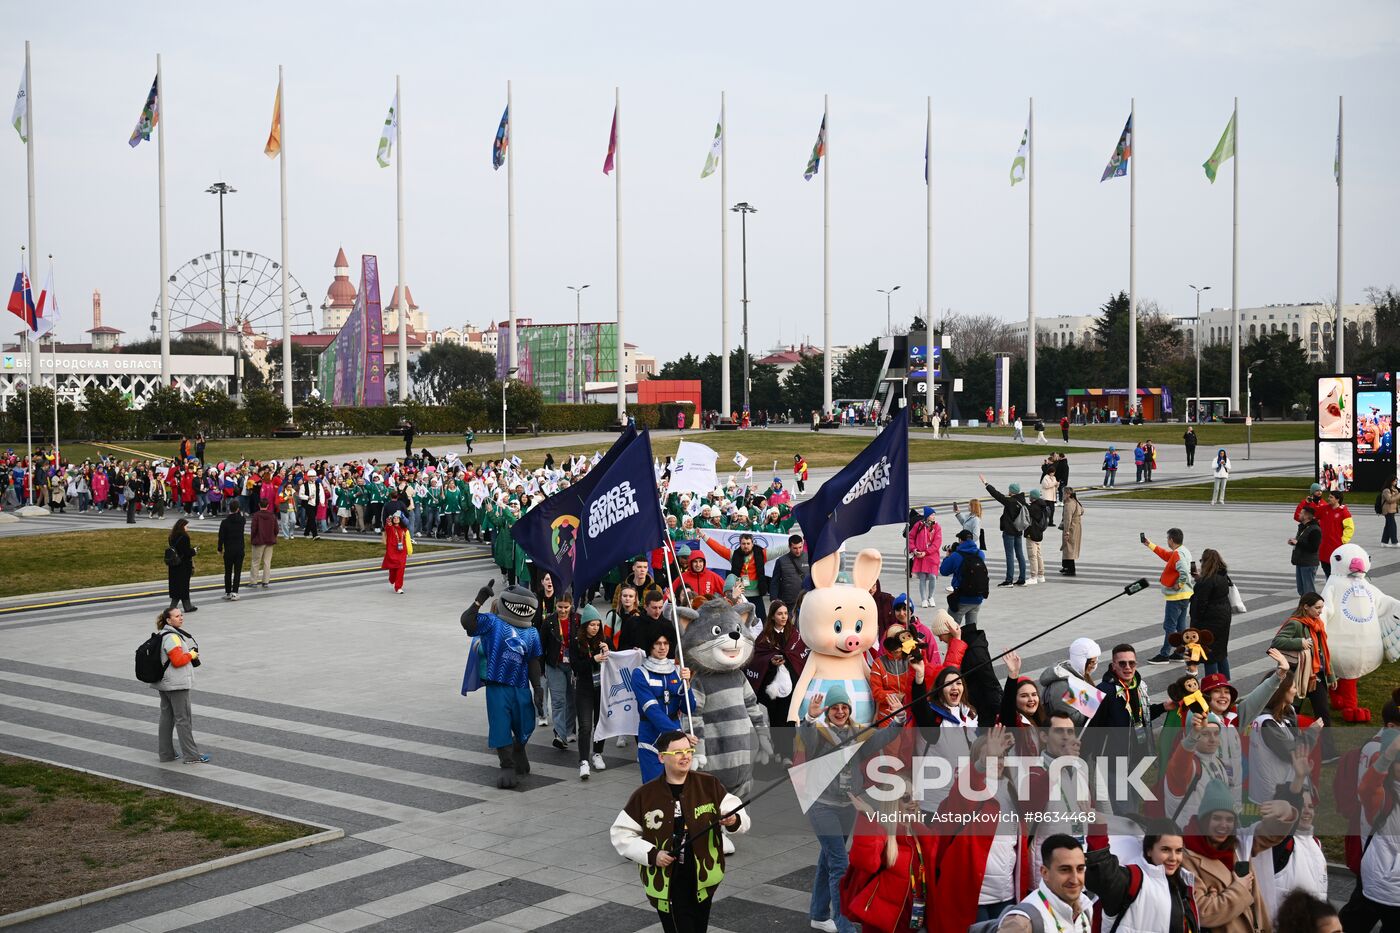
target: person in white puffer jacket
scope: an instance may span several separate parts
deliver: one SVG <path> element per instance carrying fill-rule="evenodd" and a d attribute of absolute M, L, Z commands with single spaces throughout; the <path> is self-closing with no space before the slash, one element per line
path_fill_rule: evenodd
<path fill-rule="evenodd" d="M 1089 835 L 1086 871 L 1086 889 L 1097 897 L 1103 912 L 1103 929 L 1111 927 L 1118 933 L 1173 933 L 1185 929 L 1201 929 L 1194 899 L 1195 877 L 1183 867 L 1185 846 L 1180 828 L 1170 821 L 1160 820 L 1148 825 L 1143 833 L 1143 855 L 1123 865 L 1108 846 L 1109 838 L 1100 827 Z"/>
<path fill-rule="evenodd" d="M 1400 928 L 1400 731 L 1387 729 L 1381 751 L 1361 780 L 1360 795 L 1363 806 L 1363 837 L 1365 846 L 1359 880 L 1348 903 L 1340 913 L 1344 929 L 1369 930 L 1379 921 L 1384 932 Z"/>

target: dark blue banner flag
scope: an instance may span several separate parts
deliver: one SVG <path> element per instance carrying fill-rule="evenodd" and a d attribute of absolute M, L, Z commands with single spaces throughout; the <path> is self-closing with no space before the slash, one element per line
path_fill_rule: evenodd
<path fill-rule="evenodd" d="M 580 517 L 587 514 L 586 500 L 603 476 L 637 437 L 636 429 L 629 426 L 603 457 L 583 478 L 549 497 L 521 517 L 510 529 L 511 538 L 523 549 L 539 569 L 553 574 L 560 589 L 568 589 L 575 575 L 576 548 L 580 525 Z"/>
<path fill-rule="evenodd" d="M 622 561 L 662 545 L 667 537 L 657 491 L 649 433 L 643 430 L 606 469 L 597 469 L 598 481 L 586 492 L 576 544 L 573 577 L 575 589 L 581 592 L 594 584 Z"/>
<path fill-rule="evenodd" d="M 804 535 L 812 563 L 837 551 L 845 540 L 865 533 L 877 525 L 905 523 L 908 511 L 908 407 L 899 412 L 879 435 L 853 460 L 806 501 L 796 507 L 793 514 Z"/>

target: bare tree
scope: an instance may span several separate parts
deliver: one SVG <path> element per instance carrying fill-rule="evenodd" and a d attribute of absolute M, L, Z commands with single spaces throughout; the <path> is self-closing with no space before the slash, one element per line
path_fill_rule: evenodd
<path fill-rule="evenodd" d="M 945 313 L 943 319 L 943 333 L 948 335 L 951 339 L 953 353 L 961 359 L 998 352 L 1014 352 L 1013 343 L 1021 342 L 1012 340 L 1006 322 L 987 314 L 973 315 L 949 310 Z"/>

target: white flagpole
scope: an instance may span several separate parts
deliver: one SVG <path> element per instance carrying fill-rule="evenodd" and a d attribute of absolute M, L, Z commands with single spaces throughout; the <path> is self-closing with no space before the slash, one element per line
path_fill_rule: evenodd
<path fill-rule="evenodd" d="M 823 413 L 830 413 L 832 409 L 831 310 L 830 263 L 830 204 L 829 189 L 832 128 L 829 119 L 829 95 L 824 95 L 824 149 L 821 168 L 823 180 Z"/>
<path fill-rule="evenodd" d="M 53 352 L 53 410 L 54 440 L 53 445 L 54 459 L 58 460 L 59 448 L 59 430 L 58 407 L 59 379 L 58 354 L 59 350 L 57 334 L 55 328 L 50 328 L 52 354 Z M 48 303 L 55 308 L 57 286 L 53 274 L 53 258 L 51 253 L 48 258 L 50 266 L 48 279 L 52 289 L 48 297 Z"/>
<path fill-rule="evenodd" d="M 1337 339 L 1337 373 L 1345 373 L 1344 362 L 1344 336 L 1347 331 L 1347 322 L 1343 316 L 1344 301 L 1341 289 L 1341 179 L 1344 173 L 1340 163 L 1343 156 L 1341 149 L 1341 97 L 1337 97 L 1337 323 L 1332 330 Z"/>
<path fill-rule="evenodd" d="M 615 87 L 615 110 L 616 132 L 614 156 L 615 200 L 616 303 L 616 346 L 617 412 L 619 424 L 624 423 L 626 414 L 626 380 L 624 370 L 625 346 L 624 327 L 623 267 L 622 212 L 622 166 L 623 134 L 620 113 L 620 88 Z"/>
<path fill-rule="evenodd" d="M 932 152 L 931 147 L 932 139 L 931 118 L 932 114 L 931 95 L 926 98 L 927 117 L 926 122 L 926 298 L 925 302 L 926 362 L 926 385 L 925 414 L 931 423 L 934 412 L 935 392 L 936 388 L 933 368 L 935 333 L 934 329 L 933 280 L 933 202 L 931 160 Z"/>
<path fill-rule="evenodd" d="M 1235 130 L 1235 147 L 1233 175 L 1232 237 L 1231 314 L 1231 357 L 1230 408 L 1232 413 L 1239 413 L 1240 354 L 1240 331 L 1238 289 L 1239 179 L 1239 154 L 1238 98 L 1236 96 L 1232 118 Z"/>
<path fill-rule="evenodd" d="M 159 264 L 160 272 L 160 336 L 162 388 L 169 388 L 173 375 L 170 351 L 170 332 L 166 203 L 166 182 L 164 138 L 167 125 L 167 97 L 163 83 L 161 57 L 158 52 L 156 77 L 157 91 L 156 110 L 158 159 Z"/>
<path fill-rule="evenodd" d="M 517 294 L 515 212 L 513 156 L 516 145 L 516 114 L 513 106 L 512 91 L 512 82 L 507 80 L 508 135 L 506 152 L 508 197 L 508 304 L 509 326 L 508 370 L 517 369 Z M 576 356 L 579 350 L 575 347 Z"/>
<path fill-rule="evenodd" d="M 1138 129 L 1135 118 L 1135 97 L 1130 104 L 1130 124 L 1132 128 L 1129 142 L 1131 147 L 1131 161 L 1129 166 L 1130 190 L 1130 234 L 1129 238 L 1130 254 L 1129 284 L 1128 371 L 1128 402 L 1130 409 L 1138 405 L 1138 374 L 1137 370 L 1138 356 L 1137 325 L 1138 321 L 1136 283 L 1136 178 L 1138 170 Z"/>
<path fill-rule="evenodd" d="M 28 246 L 29 255 L 38 255 L 37 245 L 37 218 L 34 147 L 35 143 L 33 88 L 30 55 L 30 41 L 25 41 L 25 72 L 27 128 L 26 154 L 27 170 Z M 41 350 L 37 340 L 30 339 L 30 385 L 36 379 L 41 379 L 40 365 L 41 357 Z M 32 289 L 32 275 L 30 284 Z M 32 438 L 30 444 L 32 449 Z"/>
<path fill-rule="evenodd" d="M 1033 125 L 1033 96 L 1029 101 L 1029 108 L 1027 128 L 1028 151 L 1027 174 L 1029 183 L 1028 192 L 1028 253 L 1027 300 L 1027 415 L 1036 414 L 1036 348 L 1037 340 L 1035 307 L 1034 246 L 1034 193 L 1036 174 L 1034 166 L 1035 136 Z"/>
<path fill-rule="evenodd" d="M 402 104 L 400 77 L 396 74 L 396 104 L 398 109 L 395 118 L 395 141 L 400 149 L 396 163 L 397 185 L 397 219 L 398 295 L 397 305 L 398 317 L 398 367 L 399 401 L 404 404 L 409 398 L 407 347 L 407 319 L 409 308 L 405 270 L 405 241 L 403 171 L 404 158 Z"/>
<path fill-rule="evenodd" d="M 722 418 L 728 418 L 731 407 L 731 389 L 729 333 L 729 306 L 727 284 L 727 216 L 728 212 L 727 193 L 727 125 L 725 105 L 725 92 L 721 91 L 720 131 L 721 135 L 720 169 L 721 237 L 721 398 L 720 406 Z"/>
<path fill-rule="evenodd" d="M 663 542 L 664 561 L 667 579 L 667 597 L 672 609 L 671 615 L 675 634 L 675 645 L 678 657 L 678 672 L 685 667 L 683 648 L 681 644 L 681 627 L 679 623 L 673 579 L 671 573 L 671 560 L 674 546 L 668 535 Z M 682 683 L 682 697 L 685 702 L 689 727 L 686 732 L 693 733 L 693 711 L 691 707 L 689 685 Z M 665 492 L 663 492 L 660 501 L 664 511 Z M 679 562 L 677 557 L 677 565 L 679 569 Z"/>
<path fill-rule="evenodd" d="M 35 379 L 39 377 L 39 355 L 33 332 L 27 326 L 24 334 L 25 340 L 29 342 L 30 369 L 25 392 L 26 422 L 26 438 L 29 484 L 29 507 L 34 505 L 35 470 L 32 437 L 31 400 L 32 389 Z M 26 248 L 21 245 L 21 286 L 23 290 L 23 277 L 29 275 L 26 260 Z M 28 296 L 22 290 L 22 300 Z M 32 139 L 32 123 L 29 131 Z"/>
<path fill-rule="evenodd" d="M 278 102 L 279 135 L 280 145 L 279 157 L 281 240 L 281 298 L 283 337 L 282 346 L 283 402 L 290 416 L 294 405 L 293 390 L 293 363 L 289 284 L 289 248 L 287 182 L 287 112 L 283 81 L 283 66 L 279 65 Z"/>

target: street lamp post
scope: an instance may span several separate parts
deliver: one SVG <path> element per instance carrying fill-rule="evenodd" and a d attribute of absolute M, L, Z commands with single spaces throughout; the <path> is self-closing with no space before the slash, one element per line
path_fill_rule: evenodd
<path fill-rule="evenodd" d="M 225 252 L 224 197 L 228 194 L 236 193 L 236 189 L 224 182 L 220 181 L 211 185 L 205 192 L 217 195 L 219 200 L 220 260 L 220 282 L 221 336 L 220 341 L 221 355 L 227 355 L 227 322 L 226 289 L 224 281 L 226 277 Z"/>
<path fill-rule="evenodd" d="M 1188 288 L 1195 290 L 1196 304 L 1195 333 L 1193 341 L 1195 345 L 1196 381 L 1196 423 L 1201 424 L 1200 412 L 1201 406 L 1200 367 L 1201 356 L 1200 345 L 1200 296 L 1203 291 L 1210 290 L 1211 286 L 1197 286 L 1188 284 Z"/>
<path fill-rule="evenodd" d="M 506 459 L 507 451 L 507 388 L 510 381 L 515 375 L 519 371 L 519 367 L 513 367 L 508 370 L 506 378 L 502 382 L 502 460 Z"/>
<path fill-rule="evenodd" d="M 730 209 L 741 214 L 742 319 L 742 331 L 744 362 L 743 372 L 744 392 L 743 411 L 748 412 L 750 408 L 750 380 L 749 323 L 747 285 L 746 222 L 747 214 L 756 212 L 756 208 L 745 202 L 740 202 Z M 729 360 L 723 360 L 721 366 L 728 367 Z"/>
<path fill-rule="evenodd" d="M 885 295 L 887 303 L 887 323 L 886 336 L 892 336 L 891 297 L 893 292 L 898 290 L 903 286 L 897 285 L 887 289 L 877 289 L 877 292 Z"/>
<path fill-rule="evenodd" d="M 576 298 L 576 320 L 575 343 L 573 358 L 573 371 L 571 377 L 575 387 L 575 402 L 581 403 L 583 399 L 583 383 L 579 380 L 580 370 L 581 348 L 581 291 L 591 286 L 588 283 L 578 286 L 565 286 L 570 290 L 575 292 Z"/>
<path fill-rule="evenodd" d="M 1258 360 L 1248 366 L 1246 372 L 1246 409 L 1245 414 L 1247 449 L 1246 460 L 1252 460 L 1252 373 L 1254 368 L 1262 364 L 1265 360 Z"/>

